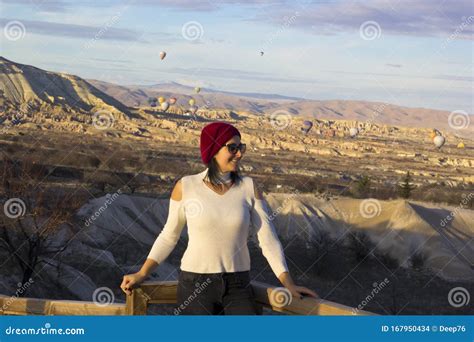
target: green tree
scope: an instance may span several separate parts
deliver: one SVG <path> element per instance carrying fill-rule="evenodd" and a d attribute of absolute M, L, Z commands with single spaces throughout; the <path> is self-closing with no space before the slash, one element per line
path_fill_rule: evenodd
<path fill-rule="evenodd" d="M 362 175 L 362 177 L 357 181 L 356 188 L 356 196 L 359 198 L 365 198 L 369 196 L 370 191 L 371 179 L 370 177 L 366 175 Z"/>
<path fill-rule="evenodd" d="M 408 170 L 402 181 L 402 182 L 401 186 L 400 184 L 398 190 L 400 197 L 407 199 L 410 198 L 412 190 L 416 188 L 413 184 L 412 182 L 412 178 L 409 171 Z"/>

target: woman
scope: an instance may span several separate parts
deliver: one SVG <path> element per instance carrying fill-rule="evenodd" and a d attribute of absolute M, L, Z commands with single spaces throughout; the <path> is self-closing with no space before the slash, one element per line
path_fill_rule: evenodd
<path fill-rule="evenodd" d="M 238 164 L 246 149 L 246 145 L 241 143 L 241 133 L 232 125 L 221 122 L 214 122 L 204 127 L 201 133 L 200 147 L 202 160 L 207 167 L 203 172 L 181 178 L 176 184 L 171 195 L 168 218 L 162 231 L 157 238 L 145 262 L 139 272 L 124 276 L 121 287 L 126 294 L 130 295 L 132 289 L 146 279 L 156 266 L 165 260 L 177 244 L 183 228 L 186 223 L 188 227 L 188 245 L 181 262 L 178 284 L 176 314 L 257 314 L 258 310 L 251 287 L 249 278 L 250 260 L 247 244 L 251 223 L 255 228 L 261 249 L 272 270 L 283 285 L 294 296 L 301 297 L 305 295 L 317 297 L 316 293 L 308 288 L 296 285 L 290 276 L 281 244 L 269 219 L 265 201 L 252 178 L 239 175 Z"/>

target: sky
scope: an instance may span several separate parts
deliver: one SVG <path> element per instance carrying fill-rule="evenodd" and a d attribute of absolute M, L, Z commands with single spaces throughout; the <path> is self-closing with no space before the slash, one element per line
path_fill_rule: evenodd
<path fill-rule="evenodd" d="M 150 85 L 167 81 L 228 91 L 279 94 L 319 100 L 336 99 L 378 101 L 412 107 L 420 107 L 474 113 L 473 78 L 474 3 L 470 0 L 375 0 L 359 1 L 325 0 L 318 1 L 296 0 L 291 1 L 185 0 L 97 0 L 0 0 L 0 55 L 13 61 L 53 71 L 71 73 L 87 79 L 96 79 L 121 84 Z M 167 51 L 166 59 L 160 60 L 160 51 Z"/>

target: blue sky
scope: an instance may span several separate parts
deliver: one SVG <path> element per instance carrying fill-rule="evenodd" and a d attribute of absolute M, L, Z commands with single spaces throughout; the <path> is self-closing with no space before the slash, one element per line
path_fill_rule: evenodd
<path fill-rule="evenodd" d="M 275 93 L 314 99 L 345 99 L 379 101 L 409 106 L 474 112 L 473 89 L 473 66 L 474 10 L 472 1 L 411 0 L 339 1 L 264 1 L 213 0 L 205 1 L 140 0 L 132 1 L 0 0 L 1 55 L 11 60 L 54 71 L 73 73 L 85 78 L 92 78 L 122 84 L 151 84 L 171 81 L 229 91 Z M 168 53 L 162 62 L 158 54 L 163 50 Z M 182 32 L 188 26 L 190 31 Z"/>

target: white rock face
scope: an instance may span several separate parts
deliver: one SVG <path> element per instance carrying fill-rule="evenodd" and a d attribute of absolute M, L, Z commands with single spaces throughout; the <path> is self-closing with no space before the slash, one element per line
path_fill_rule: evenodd
<path fill-rule="evenodd" d="M 473 281 L 472 272 L 472 261 L 474 257 L 474 246 L 471 238 L 474 233 L 474 212 L 470 210 L 424 203 L 402 201 L 357 200 L 346 198 L 333 199 L 329 201 L 309 195 L 279 193 L 266 195 L 271 210 L 269 216 L 276 228 L 278 236 L 283 243 L 290 241 L 300 247 L 297 252 L 304 256 L 307 251 L 318 247 L 325 235 L 343 241 L 348 230 L 355 232 L 364 232 L 379 252 L 388 254 L 403 267 L 409 266 L 409 260 L 414 251 L 422 253 L 426 259 L 424 266 L 439 276 L 449 280 Z M 62 297 L 93 301 L 93 292 L 102 287 L 109 288 L 115 302 L 123 301 L 119 285 L 122 275 L 138 271 L 146 257 L 153 243 L 166 221 L 169 200 L 135 196 L 111 194 L 91 201 L 79 210 L 78 215 L 85 221 L 94 215 L 95 219 L 88 225 L 84 225 L 75 235 L 66 228 L 55 236 L 55 241 L 59 246 L 69 240 L 70 245 L 59 259 L 46 259 L 37 270 L 43 280 L 51 284 L 51 289 L 33 285 L 27 296 L 51 298 L 49 291 L 53 288 L 62 289 Z M 149 279 L 176 280 L 179 263 L 164 262 Z M 0 293 L 7 294 L 14 293 L 21 279 L 14 275 L 0 279 Z M 186 239 L 186 228 L 184 228 L 181 239 Z M 249 238 L 256 242 L 255 234 Z"/>
<path fill-rule="evenodd" d="M 403 266 L 409 266 L 408 261 L 415 250 L 426 255 L 426 266 L 447 279 L 473 280 L 470 262 L 474 259 L 474 244 L 467 237 L 474 235 L 474 227 L 468 223 L 474 221 L 474 212 L 470 210 L 437 205 L 399 200 L 392 201 L 360 200 L 344 198 L 327 201 L 309 195 L 291 194 L 269 194 L 267 199 L 272 211 L 269 215 L 273 222 L 282 241 L 291 240 L 296 236 L 303 250 L 309 246 L 316 246 L 322 234 L 327 233 L 334 239 L 342 238 L 347 229 L 365 232 L 380 252 L 388 253 Z M 104 246 L 118 234 L 125 234 L 132 239 L 150 247 L 166 221 L 168 210 L 168 200 L 124 195 L 120 195 L 99 217 L 86 231 L 89 236 Z M 104 206 L 105 198 L 103 197 L 92 201 L 81 209 L 81 214 L 90 214 Z M 176 266 L 161 265 L 157 272 L 161 277 L 171 278 L 175 276 Z M 443 224 L 443 219 L 455 210 L 456 214 L 447 224 Z M 184 228 L 182 238 L 187 234 Z"/>
<path fill-rule="evenodd" d="M 266 197 L 273 211 L 274 223 L 281 239 L 291 239 L 296 236 L 301 240 L 301 247 L 308 241 L 317 241 L 322 232 L 326 232 L 334 239 L 341 239 L 348 229 L 365 233 L 376 246 L 377 250 L 396 259 L 401 266 L 409 266 L 410 257 L 417 251 L 426 257 L 425 266 L 445 279 L 456 280 L 473 281 L 474 242 L 472 238 L 474 234 L 474 211 L 467 209 L 404 200 L 384 201 L 375 199 L 363 200 L 344 198 L 325 201 L 310 195 L 272 194 Z"/>

